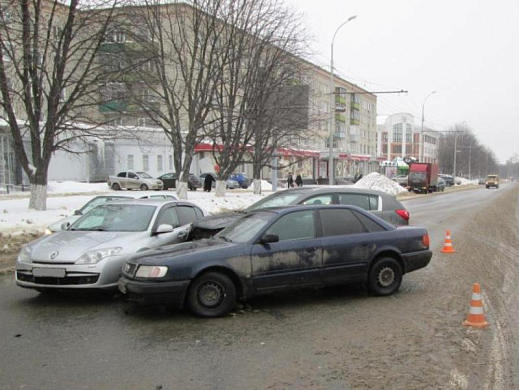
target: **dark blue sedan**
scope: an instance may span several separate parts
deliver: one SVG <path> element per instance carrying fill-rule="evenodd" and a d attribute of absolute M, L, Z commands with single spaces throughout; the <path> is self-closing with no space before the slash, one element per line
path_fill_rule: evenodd
<path fill-rule="evenodd" d="M 429 246 L 429 237 L 426 228 L 410 227 L 396 228 L 383 220 L 355 206 L 328 205 L 312 205 L 283 208 L 264 209 L 250 213 L 223 230 L 212 239 L 179 244 L 148 251 L 134 256 L 123 266 L 123 273 L 119 282 L 119 289 L 133 301 L 142 302 L 161 302 L 180 307 L 186 306 L 197 315 L 205 317 L 216 317 L 224 315 L 234 308 L 236 301 L 267 293 L 295 288 L 327 286 L 358 282 L 366 283 L 369 290 L 376 295 L 390 295 L 399 289 L 404 274 L 427 266 L 432 256 Z"/>

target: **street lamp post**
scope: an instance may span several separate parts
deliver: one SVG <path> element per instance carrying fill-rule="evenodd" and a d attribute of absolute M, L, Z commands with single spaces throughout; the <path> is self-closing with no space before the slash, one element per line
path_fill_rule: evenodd
<path fill-rule="evenodd" d="M 422 117 L 421 136 L 421 142 L 422 144 L 420 149 L 421 158 L 419 158 L 420 162 L 426 162 L 421 160 L 425 160 L 425 148 L 424 129 L 424 110 L 425 104 L 428 98 L 432 95 L 436 93 L 436 91 L 432 91 L 424 100 L 422 108 Z"/>
<path fill-rule="evenodd" d="M 331 53 L 330 76 L 330 123 L 329 146 L 329 159 L 328 163 L 329 179 L 329 184 L 331 187 L 334 183 L 334 174 L 333 143 L 335 127 L 335 108 L 334 67 L 333 61 L 334 47 L 334 42 L 336 35 L 342 26 L 353 20 L 357 17 L 355 16 L 351 16 L 337 28 L 333 36 L 331 44 Z"/>

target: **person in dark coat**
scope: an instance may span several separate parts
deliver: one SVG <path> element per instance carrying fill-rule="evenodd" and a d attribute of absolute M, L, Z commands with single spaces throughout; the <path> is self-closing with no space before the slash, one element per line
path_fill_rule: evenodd
<path fill-rule="evenodd" d="M 295 182 L 298 187 L 302 187 L 303 185 L 303 180 L 300 174 L 298 174 L 296 178 Z"/>
<path fill-rule="evenodd" d="M 291 173 L 288 174 L 287 182 L 288 188 L 294 187 L 293 186 L 294 181 Z"/>
<path fill-rule="evenodd" d="M 205 177 L 204 182 L 204 191 L 211 192 L 212 186 L 213 180 L 214 182 L 214 178 L 211 174 L 207 174 Z"/>

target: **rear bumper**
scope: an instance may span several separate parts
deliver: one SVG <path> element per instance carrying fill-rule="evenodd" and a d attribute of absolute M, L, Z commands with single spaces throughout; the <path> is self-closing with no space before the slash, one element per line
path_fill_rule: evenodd
<path fill-rule="evenodd" d="M 164 303 L 182 309 L 190 280 L 173 282 L 147 282 L 137 281 L 129 279 L 122 275 L 118 283 L 118 287 L 121 292 L 127 296 L 130 301 L 142 304 L 155 303 Z"/>
<path fill-rule="evenodd" d="M 414 252 L 405 254 L 401 254 L 405 264 L 405 271 L 406 273 L 410 272 L 426 267 L 429 263 L 432 257 L 432 251 L 426 250 L 427 251 Z"/>

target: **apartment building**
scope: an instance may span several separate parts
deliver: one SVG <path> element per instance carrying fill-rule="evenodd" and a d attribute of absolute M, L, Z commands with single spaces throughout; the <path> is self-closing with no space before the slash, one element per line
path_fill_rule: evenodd
<path fill-rule="evenodd" d="M 434 163 L 438 163 L 438 157 L 439 137 L 438 133 L 424 127 L 423 138 L 424 142 L 422 144 L 422 132 L 421 126 L 415 125 L 413 115 L 409 113 L 399 113 L 388 116 L 383 124 L 378 126 L 377 133 L 377 156 L 386 161 L 392 161 L 397 158 L 413 158 L 418 161 Z"/>

